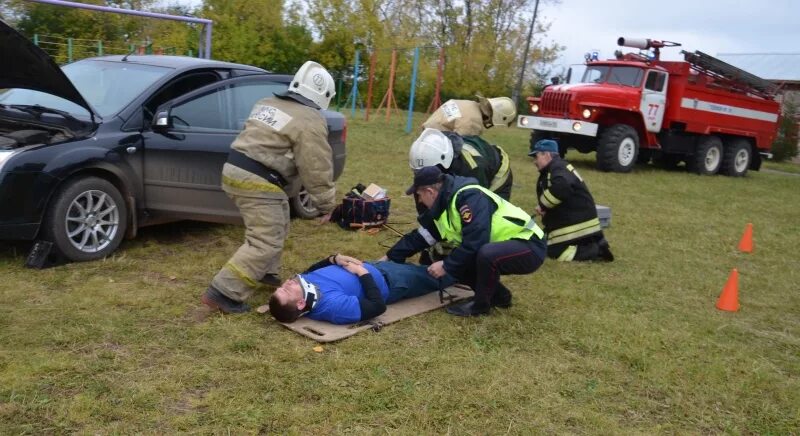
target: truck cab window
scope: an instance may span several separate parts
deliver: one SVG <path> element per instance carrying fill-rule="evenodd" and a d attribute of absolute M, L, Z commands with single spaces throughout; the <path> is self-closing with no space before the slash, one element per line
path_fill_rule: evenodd
<path fill-rule="evenodd" d="M 664 87 L 666 75 L 665 73 L 654 71 L 649 71 L 645 85 L 645 89 L 660 92 L 662 92 Z"/>

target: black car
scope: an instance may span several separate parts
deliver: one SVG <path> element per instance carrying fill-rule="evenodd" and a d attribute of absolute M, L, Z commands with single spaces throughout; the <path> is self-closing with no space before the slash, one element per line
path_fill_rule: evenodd
<path fill-rule="evenodd" d="M 108 56 L 82 60 L 59 68 L 48 55 L 0 20 L 0 240 L 49 240 L 69 261 L 97 260 L 116 250 L 123 237 L 133 238 L 139 227 L 184 219 L 229 223 L 242 223 L 237 208 L 221 189 L 221 171 L 231 145 L 258 99 L 286 89 L 292 76 L 271 73 L 251 66 L 185 57 L 163 56 Z M 342 114 L 324 110 L 334 162 L 334 178 L 338 178 L 344 167 L 346 123 Z M 290 201 L 295 215 L 307 218 L 319 215 L 304 190 Z"/>

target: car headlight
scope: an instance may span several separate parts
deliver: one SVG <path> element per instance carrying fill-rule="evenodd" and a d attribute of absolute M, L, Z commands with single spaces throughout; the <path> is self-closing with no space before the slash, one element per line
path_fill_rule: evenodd
<path fill-rule="evenodd" d="M 532 104 L 531 107 L 531 112 L 535 114 L 539 112 L 539 105 L 537 104 Z"/>
<path fill-rule="evenodd" d="M 589 119 L 591 117 L 591 113 L 592 113 L 590 109 L 587 108 L 582 111 L 582 115 L 585 119 Z"/>

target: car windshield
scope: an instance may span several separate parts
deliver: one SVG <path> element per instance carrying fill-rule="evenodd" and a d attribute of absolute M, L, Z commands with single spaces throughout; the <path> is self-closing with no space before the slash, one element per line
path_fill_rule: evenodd
<path fill-rule="evenodd" d="M 170 72 L 169 68 L 129 63 L 88 60 L 65 65 L 62 70 L 89 104 L 94 108 L 102 118 L 116 114 L 132 100 L 159 79 Z M 67 100 L 47 93 L 27 89 L 15 88 L 0 94 L 0 103 L 5 104 L 37 105 L 65 111 L 77 116 L 85 117 L 89 115 L 87 110 Z"/>
<path fill-rule="evenodd" d="M 582 77 L 581 83 L 604 83 L 615 84 L 634 87 L 640 87 L 643 76 L 643 69 L 636 67 L 632 67 L 616 66 L 612 67 L 608 66 L 588 66 Z"/>

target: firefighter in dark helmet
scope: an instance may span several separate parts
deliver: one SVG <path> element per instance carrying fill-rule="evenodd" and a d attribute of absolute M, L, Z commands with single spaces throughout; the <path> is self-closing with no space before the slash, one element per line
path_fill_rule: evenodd
<path fill-rule="evenodd" d="M 533 156 L 539 175 L 536 188 L 538 201 L 536 213 L 541 216 L 548 243 L 547 256 L 561 261 L 579 261 L 598 260 L 613 261 L 614 257 L 602 231 L 594 200 L 582 178 L 572 165 L 560 158 L 558 145 L 554 140 L 543 139 L 531 144 L 529 156 Z"/>

